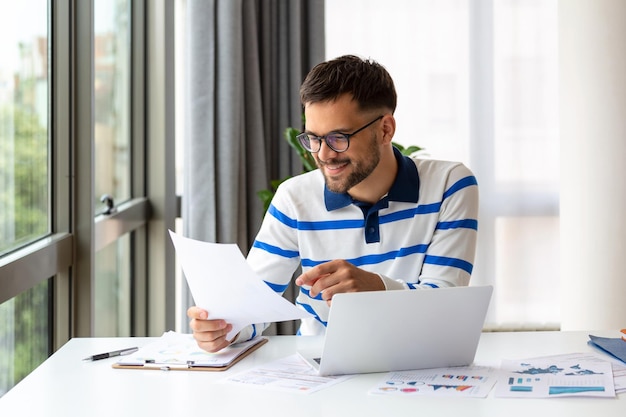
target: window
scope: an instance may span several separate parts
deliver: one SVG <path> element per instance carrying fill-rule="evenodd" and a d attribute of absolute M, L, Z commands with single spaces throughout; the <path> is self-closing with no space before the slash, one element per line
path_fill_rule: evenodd
<path fill-rule="evenodd" d="M 0 397 L 71 337 L 160 334 L 171 327 L 173 316 L 169 294 L 175 264 L 165 235 L 174 226 L 175 194 L 168 181 L 173 175 L 174 154 L 167 140 L 171 127 L 170 64 L 173 5 L 169 2 L 147 5 L 146 0 L 86 1 L 54 0 L 27 0 L 4 4 L 0 18 L 0 175 Z M 115 211 L 106 215 L 100 197 L 105 193 L 113 196 Z M 149 133 L 151 140 L 149 149 L 144 142 Z M 148 231 L 147 222 L 154 221 Z"/>
<path fill-rule="evenodd" d="M 557 0 L 516 1 L 388 0 L 381 9 L 380 2 L 371 0 L 326 0 L 326 55 L 330 58 L 349 53 L 375 59 L 386 67 L 394 78 L 398 92 L 397 131 L 394 140 L 403 145 L 418 145 L 425 148 L 428 157 L 463 161 L 475 172 L 479 183 L 481 196 L 478 251 L 472 279 L 474 284 L 494 284 L 494 295 L 486 326 L 497 329 L 555 328 L 559 326 L 559 310 L 553 296 L 558 291 L 559 275 L 559 174 Z M 381 30 L 372 25 L 376 22 L 394 22 Z M 350 16 L 350 25 L 345 25 L 344 16 Z"/>
<path fill-rule="evenodd" d="M 131 9 L 129 0 L 94 0 L 94 98 L 95 102 L 94 139 L 94 200 L 95 214 L 106 214 L 110 204 L 117 206 L 131 199 L 131 118 Z M 121 237 L 117 234 L 114 241 L 96 249 L 95 263 L 94 336 L 131 336 L 131 286 L 132 274 L 130 262 L 132 251 L 129 232 Z M 115 212 L 120 208 L 114 207 Z"/>
<path fill-rule="evenodd" d="M 46 0 L 30 0 L 7 3 L 0 14 L 0 86 L 0 256 L 9 254 L 49 234 L 51 213 L 50 195 L 49 96 L 49 68 L 48 10 Z M 4 301 L 0 297 L 0 396 L 47 358 L 51 348 L 49 304 L 50 285 L 47 279 L 17 296 Z"/>
<path fill-rule="evenodd" d="M 49 181 L 48 112 L 48 46 L 46 1 L 30 1 L 10 5 L 0 18 L 0 53 L 3 57 L 0 67 L 0 255 L 24 245 L 49 233 Z M 28 21 L 24 26 L 21 21 Z"/>
<path fill-rule="evenodd" d="M 130 90 L 131 86 L 131 12 L 129 0 L 116 1 L 96 0 L 94 4 L 94 52 L 95 144 L 95 183 L 96 213 L 101 213 L 107 208 L 100 199 L 104 195 L 109 195 L 116 204 L 129 200 L 131 196 L 131 149 L 130 126 L 131 114 L 130 110 L 131 100 Z"/>
<path fill-rule="evenodd" d="M 45 280 L 30 289 L 11 299 L 0 304 L 0 397 L 46 359 L 51 351 L 51 341 L 50 288 L 49 281 Z"/>

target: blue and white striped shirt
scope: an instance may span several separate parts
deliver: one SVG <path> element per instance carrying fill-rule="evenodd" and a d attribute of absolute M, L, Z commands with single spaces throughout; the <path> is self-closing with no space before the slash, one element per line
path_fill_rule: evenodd
<path fill-rule="evenodd" d="M 373 206 L 354 201 L 348 194 L 333 193 L 326 188 L 322 173 L 317 170 L 294 177 L 281 184 L 274 197 L 247 259 L 254 271 L 276 292 L 283 293 L 287 288 L 298 266 L 302 266 L 303 271 L 321 263 L 336 259 L 344 259 L 362 269 L 379 274 L 388 290 L 430 288 L 468 285 L 473 266 L 477 238 L 478 190 L 476 179 L 470 170 L 461 163 L 404 157 L 394 148 L 399 170 L 395 182 L 386 196 Z M 297 305 L 313 314 L 314 318 L 302 320 L 299 334 L 308 335 L 324 334 L 329 311 L 328 305 L 319 295 L 313 299 L 309 295 L 308 288 L 302 287 L 296 301 Z M 241 332 L 237 340 L 245 340 L 260 333 L 267 326 L 259 324 L 248 328 Z"/>

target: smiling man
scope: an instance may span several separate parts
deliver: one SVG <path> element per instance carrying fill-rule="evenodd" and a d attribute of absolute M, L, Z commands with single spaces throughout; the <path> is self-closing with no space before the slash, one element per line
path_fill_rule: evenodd
<path fill-rule="evenodd" d="M 346 292 L 387 290 L 417 290 L 468 285 L 473 267 L 477 237 L 478 191 L 476 178 L 462 163 L 405 157 L 392 144 L 396 126 L 394 115 L 397 98 L 393 81 L 387 71 L 378 63 L 349 55 L 319 64 L 306 76 L 300 91 L 306 119 L 305 131 L 297 138 L 314 157 L 319 169 L 289 179 L 279 187 L 248 256 L 248 262 L 259 276 L 278 293 L 286 291 L 298 266 L 302 266 L 302 273 L 294 281 L 301 288 L 295 304 L 311 313 L 313 318 L 302 320 L 299 335 L 324 335 L 333 294 Z M 269 324 L 263 323 L 247 327 L 231 342 L 224 337 L 232 327 L 222 319 L 211 319 L 210 313 L 193 306 L 188 311 L 191 327 L 200 347 L 209 351 L 217 351 L 235 341 L 247 340 L 261 333 Z"/>

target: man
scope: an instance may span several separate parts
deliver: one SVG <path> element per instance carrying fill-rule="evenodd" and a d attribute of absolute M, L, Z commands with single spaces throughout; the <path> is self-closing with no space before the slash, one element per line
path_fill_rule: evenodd
<path fill-rule="evenodd" d="M 395 128 L 396 91 L 389 73 L 378 63 L 353 56 L 344 56 L 315 66 L 303 82 L 300 93 L 305 113 L 306 131 L 297 138 L 314 156 L 319 169 L 291 178 L 279 187 L 248 256 L 248 262 L 260 277 L 278 293 L 286 290 L 297 267 L 301 264 L 303 273 L 294 280 L 300 289 L 296 304 L 313 314 L 313 318 L 302 320 L 299 335 L 324 334 L 333 294 L 345 292 L 387 290 L 411 290 L 468 285 L 475 255 L 478 208 L 478 190 L 475 176 L 461 163 L 404 157 L 392 144 Z M 209 318 L 211 313 L 192 306 L 188 311 L 191 327 L 199 346 L 208 351 L 215 352 L 235 341 L 244 341 L 261 333 L 268 324 L 253 325 L 241 331 L 232 342 L 225 337 L 232 327 L 225 320 Z"/>

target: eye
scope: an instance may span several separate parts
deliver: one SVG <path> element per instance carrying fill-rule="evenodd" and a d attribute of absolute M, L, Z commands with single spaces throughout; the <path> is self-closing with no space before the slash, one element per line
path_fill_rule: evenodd
<path fill-rule="evenodd" d="M 347 139 L 345 135 L 340 133 L 331 133 L 326 136 L 326 140 L 331 142 L 336 143 L 344 141 L 348 140 Z"/>

